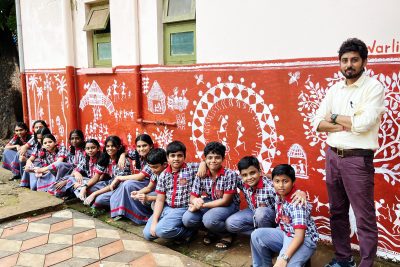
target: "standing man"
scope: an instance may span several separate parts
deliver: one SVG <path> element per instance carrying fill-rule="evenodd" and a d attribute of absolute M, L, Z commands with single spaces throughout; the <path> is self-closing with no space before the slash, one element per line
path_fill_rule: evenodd
<path fill-rule="evenodd" d="M 353 208 L 356 219 L 361 258 L 360 267 L 372 266 L 377 249 L 378 234 L 374 204 L 374 168 L 373 164 L 374 152 L 378 147 L 378 134 L 381 117 L 384 111 L 384 88 L 378 81 L 368 76 L 364 73 L 367 62 L 368 50 L 364 42 L 354 37 L 343 42 L 339 50 L 340 69 L 345 78 L 343 82 L 337 83 L 330 88 L 316 113 L 312 123 L 314 130 L 321 132 L 328 132 L 327 143 L 329 147 L 326 153 L 326 181 L 328 192 L 330 208 L 330 222 L 332 239 L 335 250 L 335 258 L 324 267 L 351 267 L 356 266 L 351 252 L 350 239 L 349 204 Z"/>

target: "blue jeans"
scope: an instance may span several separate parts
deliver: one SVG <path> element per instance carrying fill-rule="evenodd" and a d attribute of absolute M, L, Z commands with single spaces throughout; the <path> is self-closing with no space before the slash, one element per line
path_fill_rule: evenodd
<path fill-rule="evenodd" d="M 279 252 L 279 255 L 283 254 L 294 238 L 287 236 L 285 232 L 278 228 L 261 228 L 255 230 L 251 235 L 251 239 L 250 243 L 253 262 L 253 267 L 266 267 L 272 266 L 272 257 L 273 253 Z M 309 238 L 310 237 L 305 237 L 303 244 L 299 247 L 289 260 L 287 267 L 296 267 L 303 266 L 310 257 L 312 256 L 316 249 L 316 243 Z"/>
<path fill-rule="evenodd" d="M 182 218 L 183 214 L 187 211 L 187 208 L 172 208 L 168 206 L 164 206 L 164 208 L 156 226 L 156 237 L 152 236 L 150 232 L 150 228 L 153 220 L 153 215 L 149 218 L 143 231 L 144 238 L 147 240 L 153 240 L 158 238 L 171 239 L 184 239 L 192 235 L 194 231 L 185 227 L 182 222 Z"/>
<path fill-rule="evenodd" d="M 228 234 L 226 227 L 226 220 L 229 216 L 238 211 L 238 206 L 232 203 L 228 206 L 224 207 L 217 207 L 209 209 L 207 207 L 195 212 L 192 212 L 187 210 L 184 214 L 182 218 L 183 224 L 188 228 L 199 228 L 203 225 L 211 232 L 218 235 L 224 235 Z M 206 200 L 207 203 L 211 200 Z"/>
<path fill-rule="evenodd" d="M 234 233 L 241 233 L 247 235 L 251 235 L 252 231 L 256 228 L 273 227 L 275 226 L 275 211 L 268 207 L 258 207 L 254 212 L 249 208 L 247 208 L 237 212 L 229 217 L 226 221 L 226 227 L 229 232 Z"/>

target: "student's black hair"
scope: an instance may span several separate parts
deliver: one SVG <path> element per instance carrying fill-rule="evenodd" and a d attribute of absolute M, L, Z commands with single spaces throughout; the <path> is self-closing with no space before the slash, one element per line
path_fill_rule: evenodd
<path fill-rule="evenodd" d="M 160 148 L 153 148 L 148 154 L 146 158 L 147 163 L 150 164 L 154 165 L 157 164 L 163 164 L 167 162 L 167 159 L 166 152 L 164 149 Z"/>
<path fill-rule="evenodd" d="M 71 131 L 69 135 L 69 143 L 72 137 L 72 134 L 76 134 L 80 137 L 82 141 L 79 145 L 78 148 L 84 149 L 85 145 L 84 133 L 79 129 L 75 129 Z M 75 155 L 75 152 L 76 148 L 71 145 L 69 147 L 71 155 Z"/>
<path fill-rule="evenodd" d="M 340 60 L 343 54 L 349 52 L 358 52 L 363 61 L 365 61 L 367 59 L 368 55 L 368 49 L 365 43 L 359 39 L 355 38 L 350 38 L 348 39 L 342 43 L 338 52 L 339 54 L 339 60 Z"/>
<path fill-rule="evenodd" d="M 254 166 L 257 170 L 261 170 L 260 168 L 260 164 L 257 158 L 253 156 L 246 156 L 241 159 L 240 160 L 237 165 L 239 172 L 252 166 Z"/>
<path fill-rule="evenodd" d="M 57 143 L 57 141 L 54 135 L 49 133 L 50 134 L 44 134 L 42 138 L 42 142 L 43 144 L 43 140 L 47 138 L 50 139 L 56 143 Z M 45 154 L 46 150 L 44 147 L 41 147 L 40 150 L 42 152 L 39 152 L 39 157 L 44 158 L 45 158 Z M 55 153 L 58 153 L 59 149 L 57 145 L 56 145 L 55 149 Z M 48 129 L 46 128 L 41 128 L 44 129 Z"/>
<path fill-rule="evenodd" d="M 141 134 L 137 136 L 135 140 L 135 144 L 137 144 L 138 141 L 142 141 L 146 143 L 150 146 L 153 147 L 153 141 L 151 137 L 147 134 Z M 140 157 L 139 153 L 135 150 L 134 152 L 135 156 L 134 161 L 135 159 L 135 167 L 138 171 L 139 170 L 142 168 L 141 164 Z"/>
<path fill-rule="evenodd" d="M 91 138 L 91 139 L 86 140 L 85 145 L 86 147 L 86 144 L 91 143 L 95 145 L 99 150 L 95 156 L 98 160 L 99 159 L 101 154 L 100 147 L 100 143 L 95 139 Z M 86 166 L 89 166 L 90 156 L 88 155 L 85 156 L 86 160 Z"/>
<path fill-rule="evenodd" d="M 223 158 L 225 158 L 226 147 L 221 143 L 219 142 L 217 142 L 213 141 L 215 142 L 210 142 L 205 146 L 204 151 L 204 155 L 206 156 L 211 153 L 219 155 Z"/>
<path fill-rule="evenodd" d="M 42 145 L 38 140 L 37 137 L 38 134 L 42 135 L 42 139 L 43 141 L 43 137 L 48 134 L 51 134 L 51 132 L 49 128 L 45 127 L 38 130 L 38 131 L 34 133 L 34 139 L 37 144 L 38 144 L 38 148 L 40 149 Z"/>
<path fill-rule="evenodd" d="M 44 128 L 48 128 L 48 127 L 47 123 L 43 120 L 38 120 L 34 121 L 34 122 L 32 126 L 33 130 L 34 128 L 37 123 L 41 123 L 44 127 Z"/>
<path fill-rule="evenodd" d="M 280 164 L 275 167 L 272 172 L 272 180 L 275 176 L 284 175 L 288 176 L 291 180 L 293 182 L 295 182 L 296 179 L 295 172 L 294 168 L 291 165 L 287 164 Z"/>
<path fill-rule="evenodd" d="M 23 129 L 27 131 L 26 132 L 25 140 L 29 140 L 31 137 L 31 136 L 28 125 L 24 122 L 17 122 L 15 126 L 15 128 L 18 127 Z M 20 145 L 20 146 L 24 144 L 23 140 L 18 136 L 17 135 L 16 145 Z"/>
<path fill-rule="evenodd" d="M 186 146 L 180 141 L 173 141 L 167 145 L 166 150 L 167 156 L 172 153 L 175 153 L 180 151 L 183 152 L 185 158 L 186 156 Z"/>
<path fill-rule="evenodd" d="M 103 167 L 107 167 L 109 163 L 110 157 L 107 152 L 106 149 L 107 143 L 110 142 L 116 147 L 117 147 L 116 161 L 118 162 L 120 155 L 125 152 L 125 148 L 121 140 L 118 136 L 108 136 L 105 141 L 104 144 L 103 152 L 97 164 Z"/>

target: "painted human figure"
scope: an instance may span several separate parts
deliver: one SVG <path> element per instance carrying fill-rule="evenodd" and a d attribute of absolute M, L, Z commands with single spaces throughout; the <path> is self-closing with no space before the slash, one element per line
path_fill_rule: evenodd
<path fill-rule="evenodd" d="M 225 138 L 226 136 L 228 124 L 228 122 L 229 116 L 227 115 L 220 115 L 219 119 L 217 120 L 220 121 L 220 128 L 217 133 L 218 135 L 218 139 L 222 140 L 220 136 L 220 134 L 224 134 Z"/>
<path fill-rule="evenodd" d="M 241 140 L 243 135 L 244 135 L 245 128 L 243 127 L 242 122 L 243 121 L 239 120 L 237 122 L 237 128 L 236 128 L 238 133 L 237 140 L 235 148 L 235 150 L 239 155 L 239 153 L 236 148 L 237 148 L 242 145 L 243 145 L 244 150 L 246 149 L 245 146 L 245 142 Z"/>
<path fill-rule="evenodd" d="M 326 142 L 328 146 L 326 153 L 326 181 L 330 205 L 330 223 L 333 243 L 335 248 L 335 258 L 324 267 L 343 266 L 357 266 L 352 256 L 350 241 L 350 234 L 349 207 L 353 208 L 359 241 L 361 260 L 359 267 L 367 267 L 372 266 L 377 253 L 378 235 L 374 202 L 374 168 L 373 164 L 374 152 L 379 147 L 378 138 L 381 117 L 384 112 L 384 88 L 380 82 L 368 76 L 364 73 L 367 63 L 368 49 L 364 42 L 355 38 L 344 41 L 339 50 L 340 70 L 346 80 L 337 83 L 330 88 L 312 120 L 313 130 L 320 132 L 327 132 L 328 136 Z"/>

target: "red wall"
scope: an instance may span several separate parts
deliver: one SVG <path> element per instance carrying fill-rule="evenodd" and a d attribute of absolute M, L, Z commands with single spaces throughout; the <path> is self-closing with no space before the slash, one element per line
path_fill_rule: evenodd
<path fill-rule="evenodd" d="M 241 157 L 251 154 L 258 156 L 262 161 L 265 172 L 269 172 L 271 167 L 280 163 L 291 163 L 297 170 L 297 185 L 309 194 L 309 201 L 313 202 L 314 214 L 322 238 L 330 235 L 328 215 L 327 194 L 324 180 L 325 136 L 311 131 L 309 119 L 315 111 L 329 86 L 341 79 L 336 59 L 306 59 L 293 61 L 260 62 L 241 64 L 217 64 L 204 66 L 172 67 L 149 66 L 116 68 L 112 74 L 88 74 L 86 69 L 70 73 L 65 70 L 37 70 L 26 73 L 28 91 L 29 115 L 31 120 L 41 118 L 52 122 L 52 129 L 66 143 L 66 135 L 75 123 L 89 136 L 102 139 L 109 134 L 117 134 L 129 145 L 133 143 L 137 133 L 147 132 L 163 147 L 172 140 L 182 140 L 187 146 L 187 159 L 197 161 L 206 142 L 218 140 L 226 143 L 228 149 L 226 165 L 233 169 Z M 386 87 L 386 113 L 382 121 L 380 140 L 381 147 L 375 157 L 376 176 L 375 181 L 375 197 L 379 230 L 379 255 L 400 260 L 400 195 L 399 191 L 400 177 L 399 111 L 400 93 L 400 58 L 371 58 L 368 67 L 368 74 L 380 80 Z M 63 80 L 74 75 L 75 91 L 72 84 L 63 91 Z M 137 124 L 138 119 L 160 123 Z M 353 234 L 353 242 L 357 244 L 357 237 Z M 76 101 L 74 109 L 71 101 Z M 351 230 L 356 231 L 355 223 Z"/>

